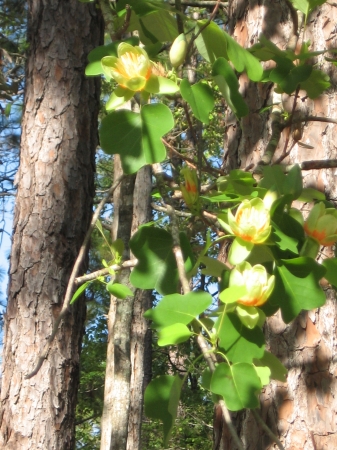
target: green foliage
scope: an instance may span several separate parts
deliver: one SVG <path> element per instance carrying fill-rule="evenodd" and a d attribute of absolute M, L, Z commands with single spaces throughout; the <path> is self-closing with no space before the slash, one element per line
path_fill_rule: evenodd
<path fill-rule="evenodd" d="M 313 65 L 312 58 L 323 54 L 327 50 L 309 51 L 310 43 L 303 42 L 300 51 L 282 50 L 262 35 L 251 49 L 244 49 L 215 22 L 204 19 L 195 21 L 169 7 L 165 1 L 121 0 L 116 4 L 115 26 L 138 32 L 139 39 L 131 38 L 126 46 L 118 42 L 94 49 L 89 55 L 88 76 L 105 75 L 108 81 L 116 80 L 108 86 L 106 109 L 109 113 L 101 120 L 100 135 L 102 149 L 109 155 L 120 154 L 124 174 L 133 174 L 147 164 L 162 163 L 167 173 L 152 192 L 158 211 L 150 225 L 141 227 L 129 241 L 130 249 L 138 261 L 131 274 L 130 281 L 135 288 L 156 290 L 161 297 L 155 307 L 144 313 L 156 333 L 156 344 L 169 356 L 176 351 L 182 359 L 182 370 L 161 361 L 145 393 L 145 413 L 152 420 L 145 425 L 151 445 L 146 448 L 163 448 L 152 428 L 158 419 L 163 425 L 165 447 L 173 433 L 177 439 L 181 430 L 173 431 L 174 422 L 179 420 L 179 405 L 194 380 L 199 401 L 222 398 L 231 411 L 258 407 L 261 390 L 272 378 L 286 382 L 286 369 L 276 357 L 265 350 L 266 344 L 262 328 L 266 317 L 280 310 L 284 321 L 289 324 L 301 311 L 321 307 L 326 299 L 319 281 L 324 277 L 336 288 L 336 257 L 319 264 L 316 259 L 321 244 L 326 245 L 328 237 L 337 238 L 337 230 L 324 226 L 329 218 L 324 217 L 312 231 L 297 205 L 302 201 L 325 201 L 324 194 L 303 186 L 301 168 L 295 165 L 288 172 L 280 165 L 259 166 L 262 178 L 258 181 L 247 171 L 233 170 L 228 173 L 219 170 L 224 109 L 229 108 L 238 120 L 251 113 L 239 90 L 238 73 L 244 72 L 251 82 L 272 83 L 276 92 L 290 96 L 302 89 L 312 100 L 322 94 L 330 85 L 328 76 Z M 196 49 L 198 65 L 194 81 L 188 78 L 184 57 L 168 59 L 168 49 L 178 35 L 187 59 Z M 120 263 L 123 250 L 108 241 L 101 226 L 100 231 L 110 256 L 102 262 L 108 270 L 114 260 Z M 109 278 L 106 287 L 109 293 L 122 299 L 132 294 L 131 290 Z M 318 0 L 292 0 L 293 5 L 307 16 L 324 1 Z M 218 252 L 224 238 L 231 244 L 228 256 L 229 265 L 217 260 Z M 197 344 L 201 339 L 214 364 L 206 368 Z M 177 210 L 175 218 L 184 232 L 180 232 L 174 220 L 164 212 L 167 204 Z M 127 101 L 136 106 L 133 110 L 119 109 Z M 130 22 L 125 23 L 127 4 L 131 7 Z M 174 157 L 185 159 L 187 165 L 181 171 L 181 162 L 174 161 Z M 264 71 L 260 62 L 270 62 L 271 69 Z M 191 448 L 202 448 L 200 441 L 191 441 Z M 73 301 L 87 288 L 88 284 L 80 287 Z M 181 252 L 183 261 L 178 266 L 176 255 Z M 178 31 L 177 16 L 185 32 Z M 213 284 L 213 288 L 207 293 L 207 285 Z M 164 185 L 165 178 L 170 178 L 170 184 Z M 282 115 L 289 121 L 289 112 Z M 167 133 L 166 144 L 161 140 Z M 188 426 L 181 427 L 187 433 Z"/>

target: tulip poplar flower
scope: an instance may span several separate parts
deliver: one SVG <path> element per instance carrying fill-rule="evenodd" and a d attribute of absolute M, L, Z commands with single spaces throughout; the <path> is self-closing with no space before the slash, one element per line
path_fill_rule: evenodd
<path fill-rule="evenodd" d="M 266 302 L 271 294 L 275 284 L 275 279 L 274 275 L 269 275 L 266 270 L 265 267 L 259 264 L 252 266 L 247 262 L 243 262 L 236 266 L 231 272 L 229 282 L 229 286 L 245 286 L 248 293 L 241 298 L 236 302 L 246 306 L 261 306 Z"/>
<path fill-rule="evenodd" d="M 127 43 L 120 43 L 117 50 L 118 57 L 112 56 L 107 56 L 102 59 L 102 65 L 105 72 L 117 82 L 120 86 L 135 92 L 143 90 L 152 73 L 152 64 L 145 50 L 138 46 L 133 46 Z"/>
<path fill-rule="evenodd" d="M 243 201 L 238 208 L 235 217 L 229 209 L 228 212 L 228 223 L 234 235 L 238 236 L 243 240 L 255 244 L 261 244 L 269 237 L 271 230 L 269 209 L 265 205 L 263 201 L 259 198 L 255 198 L 250 200 L 243 200 Z"/>
<path fill-rule="evenodd" d="M 323 202 L 318 202 L 320 203 L 315 204 L 310 213 L 307 219 L 304 224 L 304 229 L 307 235 L 312 238 L 316 240 L 319 244 L 325 246 L 329 246 L 333 244 L 337 241 L 337 211 L 333 208 L 326 208 Z"/>

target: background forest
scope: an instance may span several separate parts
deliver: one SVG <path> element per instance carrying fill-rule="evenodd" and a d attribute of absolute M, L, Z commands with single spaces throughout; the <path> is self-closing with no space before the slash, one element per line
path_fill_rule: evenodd
<path fill-rule="evenodd" d="M 212 449 L 330 449 L 336 447 L 335 355 L 337 263 L 334 244 L 337 240 L 336 183 L 336 5 L 322 0 L 260 1 L 70 0 L 32 1 L 2 0 L 0 8 L 0 109 L 1 115 L 0 162 L 1 232 L 10 234 L 10 214 L 15 202 L 8 296 L 0 299 L 5 304 L 0 426 L 0 442 L 3 449 Z"/>

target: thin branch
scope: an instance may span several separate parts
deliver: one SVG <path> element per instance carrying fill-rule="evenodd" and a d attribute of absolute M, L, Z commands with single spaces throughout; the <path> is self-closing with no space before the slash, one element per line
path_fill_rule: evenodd
<path fill-rule="evenodd" d="M 218 0 L 216 3 L 214 8 L 209 18 L 205 24 L 201 27 L 200 28 L 198 32 L 194 35 L 192 37 L 189 43 L 187 51 L 187 55 L 189 55 L 193 46 L 193 43 L 202 32 L 212 21 L 215 17 L 219 8 L 221 2 Z"/>
<path fill-rule="evenodd" d="M 305 116 L 307 117 L 303 117 L 291 120 L 290 119 L 283 124 L 282 127 L 283 128 L 289 127 L 291 124 L 291 123 L 295 124 L 296 123 L 304 122 L 315 121 L 327 123 L 332 123 L 337 124 L 337 119 L 327 118 L 323 117 L 311 116 Z"/>
<path fill-rule="evenodd" d="M 215 6 L 218 2 L 217 0 L 202 0 L 200 1 L 180 0 L 181 5 L 187 7 L 187 6 L 194 7 L 202 7 Z M 228 5 L 228 1 L 223 1 L 219 0 L 220 5 L 223 6 Z M 175 6 L 175 0 L 171 0 L 168 2 L 171 6 Z"/>
<path fill-rule="evenodd" d="M 123 269 L 133 267 L 137 264 L 138 260 L 136 258 L 124 262 L 121 264 L 116 264 L 109 266 L 111 267 L 106 268 L 78 277 L 74 280 L 74 285 L 79 286 L 83 284 L 88 281 L 92 281 L 101 276 L 105 276 L 110 274 L 111 270 L 115 271 L 119 271 Z"/>
<path fill-rule="evenodd" d="M 262 419 L 255 409 L 252 409 L 250 410 L 253 415 L 255 419 L 261 426 L 269 436 L 276 444 L 279 448 L 281 450 L 285 450 L 285 449 L 282 444 L 278 438 L 271 430 Z"/>
<path fill-rule="evenodd" d="M 318 170 L 323 169 L 336 168 L 337 166 L 337 159 L 332 159 L 330 160 L 316 160 L 304 161 L 298 164 L 299 165 L 301 170 Z M 288 165 L 284 166 L 283 167 L 284 172 L 288 172 L 294 167 L 293 163 L 292 165 Z"/>
<path fill-rule="evenodd" d="M 161 206 L 154 204 L 156 203 L 151 203 L 151 206 L 154 210 L 168 214 L 169 214 L 168 208 L 166 207 Z M 192 215 L 191 213 L 179 211 L 175 210 L 175 214 L 178 216 L 188 218 L 192 217 Z"/>
<path fill-rule="evenodd" d="M 190 286 L 186 275 L 182 251 L 180 246 L 178 222 L 173 208 L 169 205 L 167 207 L 170 216 L 172 227 L 173 249 L 178 269 L 179 277 L 184 294 L 190 293 Z M 232 422 L 229 412 L 225 404 L 224 400 L 220 399 L 219 402 L 223 415 L 225 421 L 232 437 L 239 450 L 245 450 L 240 439 L 237 434 Z M 210 352 L 207 342 L 200 332 L 197 338 L 197 342 L 208 365 L 211 372 L 214 372 L 215 368 L 215 356 L 213 352 Z"/>
<path fill-rule="evenodd" d="M 29 379 L 37 374 L 42 365 L 44 360 L 47 358 L 50 347 L 58 331 L 58 328 L 69 307 L 75 283 L 76 278 L 80 268 L 83 263 L 87 250 L 92 232 L 93 232 L 95 225 L 103 208 L 121 182 L 124 176 L 120 176 L 115 182 L 108 191 L 96 209 L 93 215 L 89 228 L 87 232 L 72 270 L 69 280 L 62 308 L 60 313 L 54 324 L 51 335 L 49 337 L 45 346 L 40 354 L 36 365 L 33 371 L 25 375 L 25 379 Z"/>

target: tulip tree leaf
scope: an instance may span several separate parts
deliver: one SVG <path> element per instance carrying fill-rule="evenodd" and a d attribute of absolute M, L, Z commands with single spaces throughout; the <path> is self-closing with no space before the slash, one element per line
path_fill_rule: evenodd
<path fill-rule="evenodd" d="M 235 265 L 239 264 L 245 260 L 250 254 L 254 246 L 251 242 L 245 241 L 242 239 L 238 237 L 236 237 L 233 242 L 230 249 L 228 260 L 231 264 Z"/>
<path fill-rule="evenodd" d="M 275 355 L 267 351 L 266 350 L 263 356 L 263 357 L 258 360 L 254 360 L 255 367 L 256 366 L 267 366 L 270 370 L 270 377 L 273 379 L 278 380 L 282 382 L 286 382 L 287 376 L 287 370 Z"/>
<path fill-rule="evenodd" d="M 228 359 L 232 362 L 244 362 L 251 363 L 254 358 L 259 359 L 263 356 L 265 347 L 265 340 L 262 330 L 258 327 L 250 329 L 244 326 L 236 314 L 231 313 L 221 315 L 215 325 L 218 332 L 219 340 L 219 346 L 225 353 Z"/>
<path fill-rule="evenodd" d="M 214 107 L 214 99 L 213 95 L 212 90 L 209 86 L 201 81 L 191 86 L 187 79 L 183 79 L 181 82 L 180 87 L 181 94 L 184 100 L 190 105 L 195 117 L 205 124 L 209 124 L 209 114 Z"/>
<path fill-rule="evenodd" d="M 131 290 L 128 286 L 117 283 L 110 281 L 106 286 L 109 293 L 114 296 L 120 299 L 124 299 L 128 296 L 133 296 L 133 292 Z"/>
<path fill-rule="evenodd" d="M 177 294 L 173 294 L 163 297 L 156 307 L 147 311 L 144 315 L 147 319 L 152 320 L 154 329 L 155 328 L 167 327 L 177 323 L 186 325 L 190 323 L 200 314 L 212 304 L 212 298 L 210 294 L 205 292 L 199 291 L 201 292 L 191 292 L 185 295 Z"/>
<path fill-rule="evenodd" d="M 294 7 L 300 11 L 307 16 L 310 12 L 314 10 L 317 6 L 324 4 L 327 0 L 290 0 Z"/>
<path fill-rule="evenodd" d="M 225 363 L 218 364 L 212 376 L 210 386 L 211 392 L 222 396 L 229 410 L 234 411 L 238 411 L 245 408 L 257 408 L 259 404 L 258 394 L 260 393 L 262 386 L 261 381 L 253 365 L 252 364 L 242 363 L 236 363 L 231 366 Z"/>
<path fill-rule="evenodd" d="M 171 294 L 177 291 L 179 276 L 175 258 L 172 249 L 173 243 L 171 234 L 162 229 L 150 227 L 141 227 L 134 235 L 130 241 L 130 247 L 133 253 L 138 259 L 138 263 L 130 275 L 130 282 L 136 287 L 142 289 L 156 289 L 161 295 Z M 185 268 L 186 272 L 190 271 L 193 267 L 194 263 L 191 248 L 186 236 L 183 232 L 179 234 L 185 262 Z"/>
<path fill-rule="evenodd" d="M 247 115 L 249 111 L 248 107 L 244 100 L 239 92 L 239 84 L 236 76 L 233 70 L 230 65 L 225 58 L 220 57 L 216 61 L 213 66 L 212 73 L 213 78 L 215 82 L 218 86 L 228 105 L 237 117 L 240 118 Z"/>
<path fill-rule="evenodd" d="M 202 28 L 208 21 L 204 19 L 199 21 L 198 22 L 198 28 L 202 30 L 196 41 L 197 48 L 201 55 L 209 62 L 214 63 L 217 58 L 222 57 L 231 61 L 238 72 L 246 71 L 249 78 L 253 81 L 259 81 L 263 74 L 263 68 L 257 59 L 247 50 L 242 47 L 216 24 L 212 22 L 203 29 Z"/>
<path fill-rule="evenodd" d="M 175 324 L 162 328 L 158 332 L 158 346 L 176 345 L 180 343 L 184 342 L 188 340 L 192 334 L 190 330 L 189 330 L 187 326 L 181 323 L 175 323 Z"/>
<path fill-rule="evenodd" d="M 306 91 L 309 98 L 314 99 L 321 95 L 324 91 L 330 87 L 329 76 L 323 72 L 319 70 L 314 69 L 311 73 L 310 77 L 305 81 L 301 83 L 301 88 Z"/>
<path fill-rule="evenodd" d="M 179 378 L 179 376 L 162 375 L 152 380 L 147 387 L 144 394 L 144 411 L 146 416 L 153 419 L 158 419 L 163 422 L 164 436 L 164 446 L 166 449 L 175 420 L 177 416 L 177 412 L 183 380 Z"/>
<path fill-rule="evenodd" d="M 324 276 L 336 289 L 337 287 L 337 258 L 333 258 L 329 259 L 325 259 L 323 262 L 323 266 L 326 268 L 326 272 Z"/>
<path fill-rule="evenodd" d="M 163 161 L 166 156 L 166 152 L 165 147 L 160 138 L 174 127 L 174 122 L 172 114 L 169 108 L 162 103 L 144 105 L 140 113 L 124 110 L 113 111 L 103 119 L 100 129 L 100 140 L 102 149 L 109 154 L 120 154 L 123 169 L 124 173 L 129 174 L 136 172 L 144 165 Z"/>
<path fill-rule="evenodd" d="M 224 303 L 233 303 L 235 302 L 247 294 L 247 290 L 245 286 L 232 286 L 227 288 L 219 294 L 219 299 Z"/>
<path fill-rule="evenodd" d="M 276 268 L 275 275 L 276 281 L 274 289 L 268 301 L 271 307 L 276 306 L 280 307 L 283 319 L 287 324 L 296 317 L 303 310 L 310 310 L 324 305 L 326 299 L 323 291 L 318 282 L 325 274 L 326 269 L 311 258 L 307 257 L 301 257 L 288 260 L 281 260 L 281 265 Z"/>

